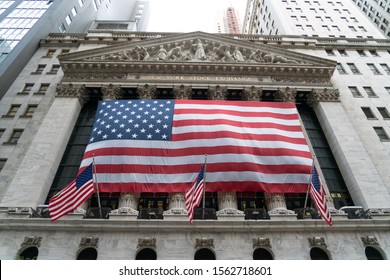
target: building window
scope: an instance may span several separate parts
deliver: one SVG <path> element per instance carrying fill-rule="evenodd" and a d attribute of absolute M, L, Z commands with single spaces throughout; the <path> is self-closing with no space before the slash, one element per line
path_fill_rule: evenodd
<path fill-rule="evenodd" d="M 21 136 L 23 132 L 23 130 L 21 129 L 14 129 L 12 134 L 7 143 L 8 144 L 17 144 L 17 143 Z"/>
<path fill-rule="evenodd" d="M 357 31 L 354 26 L 349 26 L 350 31 L 355 32 Z"/>
<path fill-rule="evenodd" d="M 70 16 L 68 14 L 65 19 L 66 22 L 68 26 L 71 24 L 72 20 Z"/>
<path fill-rule="evenodd" d="M 379 55 L 376 50 L 369 50 L 370 54 L 375 57 L 379 57 Z"/>
<path fill-rule="evenodd" d="M 349 87 L 349 89 L 351 92 L 354 98 L 355 97 L 363 97 L 361 93 L 360 92 L 357 87 Z"/>
<path fill-rule="evenodd" d="M 39 90 L 33 94 L 45 94 L 47 90 L 50 85 L 51 84 L 41 84 Z"/>
<path fill-rule="evenodd" d="M 33 104 L 29 104 L 24 115 L 22 116 L 27 117 L 32 117 L 38 105 Z"/>
<path fill-rule="evenodd" d="M 371 88 L 373 87 L 363 87 L 363 88 L 369 97 L 377 97 L 377 96 L 373 89 Z"/>
<path fill-rule="evenodd" d="M 386 64 L 380 64 L 383 69 L 387 75 L 390 75 L 390 67 Z"/>
<path fill-rule="evenodd" d="M 327 49 L 325 50 L 328 56 L 334 56 L 335 54 L 332 49 Z"/>
<path fill-rule="evenodd" d="M 365 50 L 357 50 L 357 53 L 360 55 L 358 56 L 364 57 L 368 55 L 363 51 Z"/>
<path fill-rule="evenodd" d="M 16 114 L 19 109 L 21 105 L 17 105 L 13 104 L 10 108 L 6 115 L 3 117 L 12 117 L 16 116 Z"/>
<path fill-rule="evenodd" d="M 353 74 L 360 74 L 360 72 L 354 63 L 347 63 L 348 66 Z"/>
<path fill-rule="evenodd" d="M 84 4 L 84 0 L 78 0 L 79 5 L 81 8 Z"/>
<path fill-rule="evenodd" d="M 370 69 L 374 75 L 379 75 L 381 74 L 374 64 L 370 63 L 367 63 L 367 65 Z"/>
<path fill-rule="evenodd" d="M 34 85 L 34 83 L 26 83 L 22 91 L 17 94 L 29 94 L 31 90 Z"/>
<path fill-rule="evenodd" d="M 1 137 L 5 131 L 5 129 L 0 129 L 0 139 Z"/>
<path fill-rule="evenodd" d="M 388 108 L 383 107 L 379 107 L 377 108 L 381 115 L 382 115 L 383 119 L 390 119 L 390 115 L 387 109 Z"/>
<path fill-rule="evenodd" d="M 0 173 L 1 171 L 4 167 L 6 162 L 6 159 L 0 158 Z"/>
<path fill-rule="evenodd" d="M 374 129 L 378 136 L 381 141 L 386 141 L 390 140 L 389 136 L 388 136 L 383 127 L 374 127 Z"/>
<path fill-rule="evenodd" d="M 65 26 L 62 22 L 61 24 L 58 29 L 59 29 L 60 34 L 61 33 L 64 33 L 66 30 Z"/>
<path fill-rule="evenodd" d="M 77 14 L 77 11 L 75 7 L 73 7 L 71 11 L 74 18 Z"/>
<path fill-rule="evenodd" d="M 348 56 L 347 52 L 343 49 L 339 49 L 341 50 L 338 50 L 339 54 L 342 56 Z"/>
<path fill-rule="evenodd" d="M 55 52 L 56 52 L 56 49 L 50 49 L 47 51 L 47 55 L 46 53 L 45 58 L 52 58 L 53 57 Z"/>
<path fill-rule="evenodd" d="M 365 28 L 362 26 L 358 26 L 359 30 L 362 32 L 367 32 Z"/>
<path fill-rule="evenodd" d="M 341 65 L 343 64 L 337 63 L 336 66 L 336 68 L 340 75 L 341 74 L 347 74 L 347 73 L 343 66 Z"/>
<path fill-rule="evenodd" d="M 47 65 L 41 64 L 39 64 L 34 72 L 31 73 L 34 74 L 42 74 L 46 66 Z"/>
<path fill-rule="evenodd" d="M 386 90 L 389 95 L 390 93 L 390 87 L 385 87 L 385 91 Z"/>
<path fill-rule="evenodd" d="M 366 115 L 367 119 L 376 119 L 376 118 L 372 111 L 369 107 L 363 107 L 361 108 L 365 115 Z"/>
<path fill-rule="evenodd" d="M 46 73 L 49 74 L 57 74 L 58 70 L 60 69 L 60 65 L 54 64 L 51 69 L 50 72 Z"/>

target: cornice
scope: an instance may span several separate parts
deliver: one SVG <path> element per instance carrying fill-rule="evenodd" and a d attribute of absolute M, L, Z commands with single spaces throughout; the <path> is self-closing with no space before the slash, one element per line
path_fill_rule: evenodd
<path fill-rule="evenodd" d="M 4 218 L 0 220 L 0 230 L 9 230 L 24 231 L 27 229 L 30 231 L 67 231 L 74 232 L 87 230 L 91 233 L 100 232 L 139 232 L 139 228 L 142 228 L 143 232 L 164 232 L 196 230 L 202 230 L 216 232 L 251 232 L 255 233 L 260 231 L 265 233 L 280 232 L 294 232 L 298 231 L 311 232 L 316 232 L 320 231 L 324 233 L 337 231 L 358 232 L 366 233 L 368 231 L 381 231 L 390 232 L 390 219 L 384 220 L 365 219 L 359 220 L 334 220 L 331 228 L 323 220 L 274 221 L 270 220 L 244 221 L 195 221 L 191 224 L 186 221 L 176 221 L 154 220 L 152 224 L 149 220 L 126 220 L 126 221 L 102 219 L 64 220 L 66 219 L 59 220 L 54 223 L 47 219 L 36 218 L 24 219 L 8 219 Z"/>

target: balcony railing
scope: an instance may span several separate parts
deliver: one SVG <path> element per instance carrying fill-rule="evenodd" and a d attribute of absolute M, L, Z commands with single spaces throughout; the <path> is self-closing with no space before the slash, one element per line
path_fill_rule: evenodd
<path fill-rule="evenodd" d="M 245 216 L 245 220 L 261 220 L 270 219 L 270 217 L 267 212 L 266 209 L 260 208 L 246 208 L 244 211 Z"/>
<path fill-rule="evenodd" d="M 163 211 L 165 211 L 161 208 L 141 208 L 139 212 L 138 219 L 163 219 Z"/>

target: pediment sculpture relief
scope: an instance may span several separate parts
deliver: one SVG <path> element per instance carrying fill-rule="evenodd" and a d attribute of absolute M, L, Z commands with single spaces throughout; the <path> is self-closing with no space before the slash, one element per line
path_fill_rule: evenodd
<path fill-rule="evenodd" d="M 163 45 L 146 47 L 142 46 L 137 46 L 120 52 L 107 54 L 86 59 L 89 60 L 102 60 L 125 61 L 198 61 L 227 62 L 266 63 L 278 63 L 301 64 L 306 64 L 302 61 L 299 61 L 294 59 L 290 59 L 279 54 L 264 51 L 260 49 L 254 49 L 241 48 L 237 46 L 232 46 L 228 44 L 212 42 L 200 39 L 199 39 L 178 43 L 179 42 Z"/>

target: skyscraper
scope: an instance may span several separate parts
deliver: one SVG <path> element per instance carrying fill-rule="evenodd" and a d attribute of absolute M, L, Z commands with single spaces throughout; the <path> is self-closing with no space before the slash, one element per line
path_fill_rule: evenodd
<path fill-rule="evenodd" d="M 352 1 L 329 1 L 319 0 L 317 1 L 309 0 L 248 0 L 244 22 L 243 33 L 252 34 L 277 35 L 299 35 L 313 37 L 336 37 L 359 38 L 386 38 L 375 25 L 371 23 L 353 3 Z"/>
<path fill-rule="evenodd" d="M 373 23 L 388 37 L 390 37 L 390 24 L 389 26 L 390 18 L 390 5 L 389 1 L 367 0 L 368 1 L 358 0 L 352 0 L 358 8 L 360 8 Z"/>
<path fill-rule="evenodd" d="M 41 0 L 12 0 L 12 1 L 0 1 L 0 85 L 0 99 L 5 93 L 13 81 L 37 49 L 40 38 L 44 38 L 51 32 L 59 32 L 74 33 L 87 31 L 92 20 L 100 18 L 111 18 L 106 16 L 109 14 L 113 18 L 119 14 L 111 11 L 112 5 L 120 2 L 122 9 L 114 9 L 121 12 L 127 11 L 130 15 L 123 15 L 120 19 L 129 21 L 136 16 L 131 14 L 135 10 L 136 0 L 127 1 L 115 0 L 73 0 L 61 1 L 57 0 L 53 1 Z M 143 18 L 138 19 L 142 22 Z"/>

